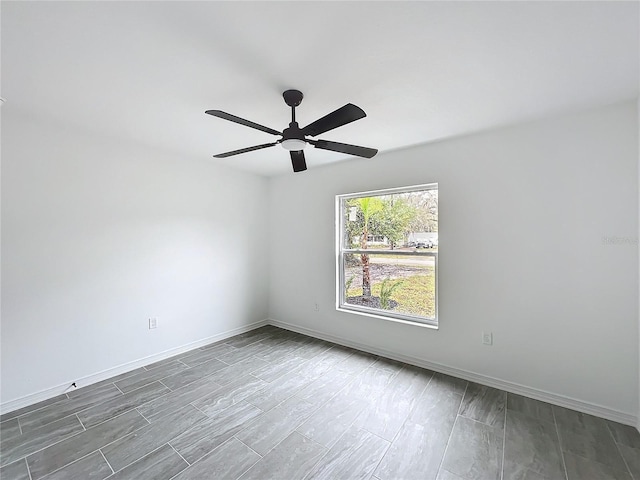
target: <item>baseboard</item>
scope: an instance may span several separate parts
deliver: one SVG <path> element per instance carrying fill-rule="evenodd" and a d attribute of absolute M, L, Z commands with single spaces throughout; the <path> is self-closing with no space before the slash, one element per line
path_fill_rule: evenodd
<path fill-rule="evenodd" d="M 273 319 L 269 319 L 268 324 L 345 346 L 406 363 L 481 384 L 574 410 L 628 425 L 635 426 L 640 429 L 640 419 L 633 415 L 561 395 L 533 388 L 465 370 L 433 362 L 416 357 L 399 354 L 376 347 L 329 334 L 320 331 Z"/>
<path fill-rule="evenodd" d="M 13 400 L 0 404 L 0 414 L 4 414 L 48 399 L 64 393 L 74 381 L 78 388 L 84 387 L 150 364 L 224 339 L 247 332 L 268 324 L 268 320 L 263 320 L 230 330 L 193 342 L 114 367 L 78 379 L 74 379 L 59 385 Z"/>

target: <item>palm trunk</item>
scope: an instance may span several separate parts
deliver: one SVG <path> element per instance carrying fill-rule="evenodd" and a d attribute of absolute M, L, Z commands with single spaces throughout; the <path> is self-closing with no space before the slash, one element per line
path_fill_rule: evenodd
<path fill-rule="evenodd" d="M 367 296 L 367 297 L 371 296 L 370 273 L 369 255 L 364 253 L 361 257 L 363 276 L 362 286 L 363 292 L 363 296 Z"/>
<path fill-rule="evenodd" d="M 362 278 L 362 282 L 363 296 L 367 297 L 371 297 L 371 288 L 370 269 L 369 254 L 362 254 L 361 257 L 363 277 Z M 362 249 L 367 249 L 368 227 L 365 221 L 365 225 L 363 230 L 363 234 L 360 241 L 360 245 Z"/>

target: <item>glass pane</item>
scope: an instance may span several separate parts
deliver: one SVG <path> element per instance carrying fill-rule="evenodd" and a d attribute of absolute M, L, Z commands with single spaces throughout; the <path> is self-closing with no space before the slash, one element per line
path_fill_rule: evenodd
<path fill-rule="evenodd" d="M 438 244 L 438 193 L 437 189 L 342 199 L 342 211 L 344 216 L 343 247 L 348 248 L 398 250 L 410 250 L 424 248 L 437 250 Z"/>
<path fill-rule="evenodd" d="M 355 305 L 378 309 L 390 314 L 401 314 L 433 319 L 435 315 L 436 294 L 435 289 L 435 258 L 431 256 L 425 256 L 386 254 L 344 254 L 344 297 L 346 305 Z"/>

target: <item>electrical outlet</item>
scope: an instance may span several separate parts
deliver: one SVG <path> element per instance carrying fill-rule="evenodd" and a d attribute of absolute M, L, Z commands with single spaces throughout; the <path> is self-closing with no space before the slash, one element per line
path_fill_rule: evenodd
<path fill-rule="evenodd" d="M 483 332 L 482 335 L 482 343 L 485 345 L 492 345 L 493 343 L 493 339 L 492 332 Z"/>
<path fill-rule="evenodd" d="M 157 327 L 157 318 L 153 317 L 154 318 L 149 318 L 149 329 L 156 329 Z"/>
<path fill-rule="evenodd" d="M 314 311 L 316 311 L 316 312 L 320 310 L 319 305 L 317 302 L 315 303 L 314 304 Z"/>

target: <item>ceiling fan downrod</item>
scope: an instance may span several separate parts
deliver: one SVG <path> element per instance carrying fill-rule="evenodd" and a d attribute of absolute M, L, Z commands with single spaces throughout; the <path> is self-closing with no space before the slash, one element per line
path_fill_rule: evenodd
<path fill-rule="evenodd" d="M 287 90 L 283 93 L 283 97 L 286 104 L 291 107 L 292 117 L 289 127 L 283 130 L 283 138 L 280 145 L 287 150 L 292 151 L 301 151 L 306 147 L 307 143 L 301 130 L 295 118 L 295 108 L 301 104 L 303 97 L 302 91 L 294 90 Z"/>

